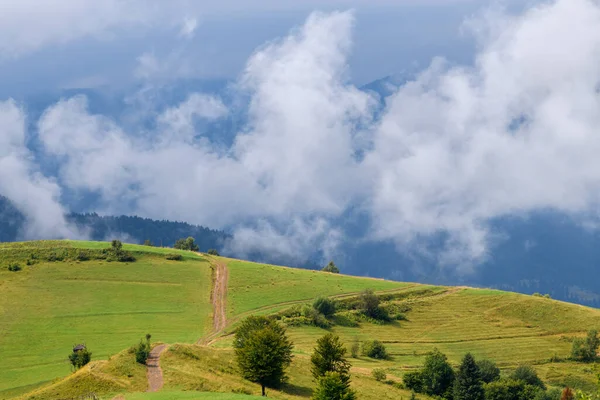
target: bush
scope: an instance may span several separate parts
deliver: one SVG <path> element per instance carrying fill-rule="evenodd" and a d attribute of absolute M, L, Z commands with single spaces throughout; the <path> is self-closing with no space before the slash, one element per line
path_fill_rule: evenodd
<path fill-rule="evenodd" d="M 90 260 L 90 256 L 89 253 L 84 251 L 79 251 L 76 257 L 76 259 L 79 261 L 88 261 Z"/>
<path fill-rule="evenodd" d="M 152 242 L 148 239 L 144 241 L 143 245 L 146 246 L 153 247 L 153 246 Z"/>
<path fill-rule="evenodd" d="M 500 370 L 494 362 L 486 359 L 483 359 L 476 362 L 477 366 L 479 367 L 481 379 L 484 383 L 489 383 L 500 379 Z"/>
<path fill-rule="evenodd" d="M 510 379 L 517 381 L 521 381 L 529 385 L 538 387 L 545 390 L 545 385 L 539 377 L 536 372 L 531 366 L 525 365 L 521 365 L 510 375 Z"/>
<path fill-rule="evenodd" d="M 371 358 L 378 359 L 382 359 L 380 360 L 386 359 L 389 357 L 387 353 L 386 349 L 383 343 L 377 340 L 368 341 L 363 344 L 363 355 Z"/>
<path fill-rule="evenodd" d="M 335 372 L 327 372 L 323 377 L 319 378 L 317 385 L 312 397 L 313 400 L 352 400 L 356 399 L 356 394 L 350 387 L 349 383 L 345 381 L 339 373 Z"/>
<path fill-rule="evenodd" d="M 75 350 L 68 356 L 70 362 L 74 369 L 79 369 L 88 364 L 91 360 L 92 353 L 84 346 L 81 350 Z"/>
<path fill-rule="evenodd" d="M 420 371 L 407 372 L 409 373 L 404 374 L 403 379 L 404 386 L 408 389 L 418 393 L 422 392 L 423 383 L 423 379 Z"/>
<path fill-rule="evenodd" d="M 166 257 L 167 260 L 181 261 L 183 260 L 183 256 L 179 254 L 168 254 Z"/>
<path fill-rule="evenodd" d="M 306 318 L 310 323 L 312 325 L 325 329 L 331 327 L 331 323 L 320 313 L 312 307 L 306 305 L 302 307 L 302 316 Z"/>
<path fill-rule="evenodd" d="M 323 273 L 324 272 L 337 273 L 339 274 L 340 272 L 339 268 L 335 265 L 333 261 L 330 261 L 329 264 L 322 268 Z"/>
<path fill-rule="evenodd" d="M 387 376 L 384 369 L 378 368 L 376 368 L 372 370 L 372 375 L 377 381 L 381 382 L 386 380 Z"/>
<path fill-rule="evenodd" d="M 590 362 L 596 360 L 598 348 L 600 344 L 600 340 L 598 337 L 598 332 L 595 330 L 589 330 L 586 339 L 577 338 L 573 340 L 571 355 L 572 358 L 577 361 Z"/>
<path fill-rule="evenodd" d="M 358 340 L 356 339 L 352 344 L 350 348 L 351 357 L 354 358 L 358 358 L 359 353 L 360 349 L 360 345 Z"/>
<path fill-rule="evenodd" d="M 372 318 L 376 320 L 385 321 L 389 321 L 389 316 L 386 310 L 380 307 L 380 301 L 377 295 L 374 294 L 373 290 L 367 289 L 362 292 L 359 298 L 359 308 L 362 313 L 366 316 Z"/>
<path fill-rule="evenodd" d="M 147 334 L 145 338 L 147 340 L 142 339 L 139 344 L 134 347 L 134 351 L 136 362 L 145 365 L 150 354 L 151 350 L 151 346 L 150 341 L 151 335 Z"/>
<path fill-rule="evenodd" d="M 535 399 L 541 390 L 539 387 L 526 384 L 525 382 L 521 380 L 517 381 L 512 379 L 504 379 L 489 383 L 484 385 L 485 395 L 485 400 L 504 400 L 508 399 L 525 400 Z"/>
<path fill-rule="evenodd" d="M 16 264 L 10 264 L 8 267 L 8 271 L 14 272 L 21 271 L 22 269 L 22 267 L 20 265 Z"/>
<path fill-rule="evenodd" d="M 50 253 L 47 258 L 47 261 L 52 262 L 59 262 L 64 260 L 64 254 L 61 252 L 54 251 Z"/>
<path fill-rule="evenodd" d="M 220 256 L 219 252 L 215 249 L 209 249 L 207 252 L 208 255 L 216 256 Z"/>
<path fill-rule="evenodd" d="M 313 307 L 316 311 L 325 316 L 328 317 L 334 314 L 336 310 L 335 301 L 326 297 L 318 297 L 313 303 Z"/>

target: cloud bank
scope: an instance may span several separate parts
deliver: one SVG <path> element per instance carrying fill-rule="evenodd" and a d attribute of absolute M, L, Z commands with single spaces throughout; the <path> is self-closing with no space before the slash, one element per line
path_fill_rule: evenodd
<path fill-rule="evenodd" d="M 83 97 L 66 98 L 48 109 L 36 124 L 46 152 L 60 162 L 58 180 L 69 190 L 92 191 L 100 196 L 105 213 L 136 213 L 144 216 L 183 220 L 215 227 L 232 227 L 236 239 L 231 248 L 242 253 L 259 249 L 301 256 L 317 246 L 330 255 L 344 239 L 343 217 L 352 209 L 367 215 L 371 224 L 366 239 L 394 241 L 404 252 L 419 248 L 420 239 L 442 236 L 445 242 L 437 262 L 467 272 L 487 256 L 494 233 L 489 222 L 496 218 L 550 209 L 573 216 L 597 214 L 600 191 L 600 134 L 600 6 L 592 0 L 558 0 L 533 7 L 522 14 L 488 13 L 469 25 L 480 46 L 472 66 L 455 66 L 440 59 L 389 97 L 383 112 L 377 113 L 377 99 L 348 83 L 348 59 L 351 52 L 354 17 L 351 12 L 313 13 L 303 26 L 255 51 L 234 88 L 248 100 L 248 122 L 238 131 L 231 148 L 222 149 L 194 128 L 197 121 L 217 121 L 232 112 L 221 98 L 198 93 L 156 116 L 156 127 L 148 133 L 129 132 L 107 116 L 91 114 Z M 51 180 L 28 173 L 18 178 L 31 183 L 41 178 L 52 200 L 60 190 Z"/>

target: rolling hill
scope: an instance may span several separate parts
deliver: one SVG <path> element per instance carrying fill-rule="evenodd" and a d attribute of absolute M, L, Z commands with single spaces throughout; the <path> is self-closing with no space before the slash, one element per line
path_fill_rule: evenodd
<path fill-rule="evenodd" d="M 124 246 L 137 260 L 127 263 L 108 261 L 104 252 L 111 244 L 98 242 L 50 241 L 0 244 L 0 398 L 73 398 L 93 393 L 103 398 L 149 399 L 206 398 L 224 399 L 251 398 L 232 394 L 260 394 L 258 386 L 243 380 L 237 375 L 231 342 L 236 324 L 246 316 L 258 314 L 273 315 L 288 325 L 288 334 L 294 343 L 294 360 L 289 371 L 290 381 L 280 390 L 269 390 L 269 397 L 285 399 L 305 399 L 310 397 L 314 383 L 310 374 L 309 357 L 317 339 L 329 331 L 338 334 L 347 346 L 375 339 L 384 342 L 392 358 L 380 361 L 361 356 L 351 358 L 353 386 L 361 399 L 383 399 L 410 398 L 410 392 L 375 380 L 371 375 L 373 368 L 384 368 L 390 381 L 401 382 L 404 374 L 422 366 L 426 353 L 437 347 L 455 366 L 466 352 L 495 361 L 506 374 L 521 364 L 532 364 L 546 384 L 558 387 L 569 386 L 590 390 L 596 387 L 596 374 L 590 365 L 568 361 L 572 340 L 592 328 L 600 328 L 600 310 L 544 298 L 494 290 L 405 283 L 288 268 L 161 248 L 132 245 Z M 286 317 L 318 296 L 331 296 L 341 304 L 350 304 L 363 289 L 373 289 L 386 306 L 401 311 L 404 318 L 385 324 L 367 320 L 353 320 L 350 312 L 338 311 L 327 329 L 292 322 Z M 128 349 L 147 333 L 152 333 L 152 342 L 168 344 L 159 356 L 164 387 L 157 393 L 142 393 L 147 389 L 146 369 L 135 361 Z M 93 363 L 71 374 L 66 358 L 73 344 L 84 342 L 92 352 Z M 17 272 L 8 271 L 7 267 L 18 263 L 23 269 Z M 167 260 L 167 255 L 182 255 L 181 261 Z"/>

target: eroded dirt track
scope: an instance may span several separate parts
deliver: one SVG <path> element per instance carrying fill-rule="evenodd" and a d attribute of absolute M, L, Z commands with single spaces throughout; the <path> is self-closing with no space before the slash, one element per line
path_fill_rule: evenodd
<path fill-rule="evenodd" d="M 213 308 L 213 326 L 211 334 L 202 338 L 197 342 L 200 344 L 208 344 L 224 330 L 227 324 L 226 311 L 226 302 L 229 273 L 227 266 L 224 262 L 214 259 L 212 259 L 215 270 L 215 276 L 213 284 L 213 288 L 211 296 Z"/>
<path fill-rule="evenodd" d="M 146 363 L 147 367 L 148 388 L 147 391 L 150 392 L 155 392 L 159 390 L 163 387 L 163 376 L 162 371 L 160 367 L 160 356 L 165 349 L 166 351 L 167 345 L 165 344 L 154 347 L 156 348 L 152 349 Z"/>

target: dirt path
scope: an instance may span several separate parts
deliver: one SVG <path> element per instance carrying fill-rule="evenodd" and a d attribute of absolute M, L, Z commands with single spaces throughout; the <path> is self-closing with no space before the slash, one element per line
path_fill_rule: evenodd
<path fill-rule="evenodd" d="M 226 301 L 229 273 L 228 269 L 225 263 L 213 258 L 215 269 L 215 278 L 213 284 L 213 288 L 211 296 L 213 307 L 213 328 L 211 334 L 206 337 L 202 338 L 197 342 L 200 344 L 207 344 L 224 330 L 227 324 L 226 313 Z"/>
<path fill-rule="evenodd" d="M 160 356 L 163 351 L 167 349 L 167 345 L 165 344 L 154 347 L 151 351 L 146 364 L 147 365 L 147 369 L 148 387 L 147 392 L 155 392 L 161 389 L 163 385 L 163 376 L 162 371 L 160 367 Z"/>

